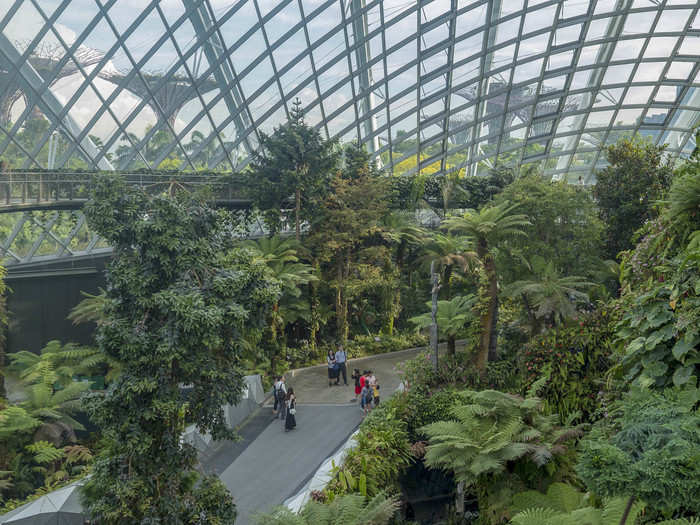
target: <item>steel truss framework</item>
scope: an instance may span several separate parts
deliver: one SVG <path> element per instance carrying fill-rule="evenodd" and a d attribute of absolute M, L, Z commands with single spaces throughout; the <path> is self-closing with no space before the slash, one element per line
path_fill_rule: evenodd
<path fill-rule="evenodd" d="M 692 129 L 700 123 L 700 4 L 695 0 L 172 0 L 145 0 L 141 3 L 112 0 L 11 0 L 0 4 L 0 70 L 23 94 L 12 98 L 11 121 L 0 125 L 0 159 L 14 155 L 13 168 L 84 167 L 88 169 L 179 168 L 243 169 L 261 137 L 287 118 L 293 101 L 300 98 L 308 121 L 325 135 L 346 141 L 359 140 L 389 172 L 410 174 L 421 171 L 475 175 L 498 162 L 518 165 L 538 162 L 544 173 L 571 181 L 592 182 L 594 171 L 604 163 L 602 148 L 626 134 L 639 133 L 667 147 L 674 158 L 694 149 Z M 73 252 L 65 240 L 46 233 L 52 216 L 37 219 L 22 214 L 18 231 L 30 224 L 64 256 Z M 52 59 L 38 72 L 36 56 L 49 47 Z M 167 94 L 178 85 L 177 101 Z M 32 127 L 39 111 L 43 125 Z M 30 250 L 12 260 L 26 261 Z M 22 27 L 21 46 L 16 35 Z"/>
<path fill-rule="evenodd" d="M 118 0 L 14 0 L 0 10 L 0 65 L 17 76 L 26 101 L 24 110 L 15 109 L 13 122 L 0 130 L 0 156 L 13 146 L 24 154 L 23 167 L 46 167 L 42 152 L 56 130 L 67 145 L 55 156 L 56 169 L 79 157 L 91 167 L 106 169 L 117 147 L 126 145 L 118 167 L 157 167 L 167 159 L 177 158 L 182 170 L 206 165 L 231 170 L 244 166 L 260 135 L 287 118 L 292 99 L 301 98 L 309 121 L 329 136 L 361 141 L 390 170 L 477 173 L 479 168 L 500 162 L 525 163 L 540 161 L 547 174 L 587 179 L 601 162 L 600 149 L 624 133 L 639 132 L 668 145 L 672 156 L 692 148 L 690 132 L 700 119 L 700 22 L 696 0 L 201 0 L 147 1 L 126 11 Z M 32 50 L 48 43 L 64 50 L 52 72 L 37 73 L 31 65 Z M 50 124 L 30 145 L 18 138 L 36 105 Z M 166 91 L 179 79 L 187 105 L 176 122 L 172 108 L 160 107 Z M 21 53 L 12 41 L 10 28 L 27 23 L 29 18 L 37 29 Z M 75 70 L 68 95 L 55 96 L 55 81 L 68 65 Z M 77 56 L 100 43 L 101 60 L 93 66 L 83 66 Z M 126 74 L 116 76 L 116 89 L 107 89 L 97 80 L 117 67 Z M 154 153 L 151 141 L 161 131 L 171 139 Z M 196 130 L 202 138 L 195 143 L 188 140 Z M 132 95 L 134 85 L 140 86 L 138 99 Z M 124 109 L 127 93 L 132 105 Z M 75 35 L 67 38 L 64 25 Z"/>

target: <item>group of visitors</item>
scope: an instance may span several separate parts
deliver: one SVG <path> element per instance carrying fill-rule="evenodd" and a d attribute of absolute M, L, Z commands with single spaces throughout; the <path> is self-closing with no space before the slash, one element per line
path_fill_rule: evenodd
<path fill-rule="evenodd" d="M 380 395 L 379 391 L 380 387 L 374 374 L 371 370 L 365 370 L 361 375 L 359 369 L 354 369 L 354 373 L 351 377 L 355 380 L 355 401 L 360 397 L 360 405 L 365 415 L 371 410 L 373 406 L 377 406 L 380 401 Z"/>
<path fill-rule="evenodd" d="M 296 399 L 293 388 L 287 388 L 284 376 L 277 376 L 273 388 L 273 395 L 274 399 L 273 414 L 280 419 L 285 421 L 285 433 L 296 427 Z"/>
<path fill-rule="evenodd" d="M 347 360 L 347 354 L 342 345 L 339 345 L 336 353 L 329 349 L 327 356 L 328 375 L 329 387 L 330 387 L 334 384 L 339 386 L 340 376 L 342 374 L 344 384 L 347 386 L 347 370 L 346 366 Z M 333 383 L 333 379 L 335 379 L 335 383 Z"/>

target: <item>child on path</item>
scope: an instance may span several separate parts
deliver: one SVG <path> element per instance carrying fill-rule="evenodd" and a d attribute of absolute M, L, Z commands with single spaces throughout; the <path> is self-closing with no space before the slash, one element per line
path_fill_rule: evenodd
<path fill-rule="evenodd" d="M 373 387 L 373 395 L 374 407 L 378 406 L 378 405 L 380 401 L 380 395 L 379 391 L 380 387 L 378 383 L 375 382 L 374 386 Z"/>
<path fill-rule="evenodd" d="M 363 410 L 364 415 L 367 415 L 371 409 L 372 395 L 372 391 L 368 383 L 365 383 L 361 391 L 361 406 Z"/>

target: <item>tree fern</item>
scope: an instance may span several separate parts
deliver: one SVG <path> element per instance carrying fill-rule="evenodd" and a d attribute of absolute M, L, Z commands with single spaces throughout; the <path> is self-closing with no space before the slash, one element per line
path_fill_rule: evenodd
<path fill-rule="evenodd" d="M 314 501 L 308 502 L 299 513 L 295 513 L 288 509 L 281 507 L 266 514 L 259 514 L 253 518 L 258 525 L 386 525 L 394 515 L 398 507 L 398 501 L 394 498 L 388 498 L 380 493 L 368 501 L 362 495 L 353 494 L 335 497 L 330 503 L 322 503 Z"/>
<path fill-rule="evenodd" d="M 492 389 L 478 392 L 468 391 L 462 394 L 465 403 L 452 407 L 453 421 L 442 421 L 426 426 L 421 430 L 429 437 L 429 445 L 426 450 L 425 461 L 431 467 L 443 468 L 454 472 L 456 479 L 469 486 L 474 484 L 483 476 L 502 473 L 510 463 L 521 461 L 528 461 L 540 466 L 552 461 L 557 453 L 561 453 L 564 449 L 555 447 L 555 441 L 562 429 L 556 425 L 554 417 L 542 414 L 540 400 L 536 398 L 524 399 Z"/>
<path fill-rule="evenodd" d="M 527 491 L 513 497 L 515 514 L 509 522 L 513 525 L 621 525 L 621 519 L 628 501 L 624 498 L 614 498 L 605 502 L 602 508 L 597 508 L 587 505 L 585 496 L 572 487 L 558 482 L 550 486 L 546 495 L 535 491 Z M 645 506 L 641 503 L 637 503 L 632 506 L 625 523 L 629 525 L 633 525 Z"/>

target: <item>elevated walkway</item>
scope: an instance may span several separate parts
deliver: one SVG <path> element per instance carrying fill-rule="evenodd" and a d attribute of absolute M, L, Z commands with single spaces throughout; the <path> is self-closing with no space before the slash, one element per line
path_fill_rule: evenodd
<path fill-rule="evenodd" d="M 39 172 L 7 172 L 0 175 L 0 213 L 7 213 L 28 211 L 73 210 L 82 208 L 87 201 L 92 188 L 94 173 Z M 207 187 L 211 189 L 213 202 L 217 206 L 233 209 L 249 209 L 252 202 L 246 195 L 242 178 L 231 175 L 167 174 L 125 173 L 121 174 L 129 184 L 153 193 L 171 192 L 177 188 L 197 189 Z"/>

